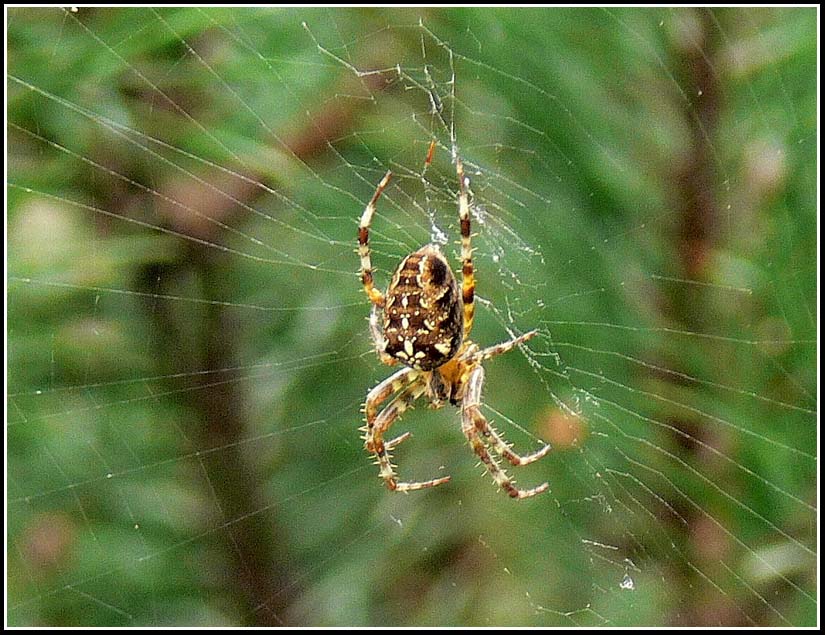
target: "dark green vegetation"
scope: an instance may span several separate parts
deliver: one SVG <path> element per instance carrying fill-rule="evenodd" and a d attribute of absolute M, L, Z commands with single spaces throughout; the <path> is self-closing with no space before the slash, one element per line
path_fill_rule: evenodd
<path fill-rule="evenodd" d="M 812 625 L 816 618 L 816 183 L 816 13 L 815 9 L 485 10 L 11 9 L 8 14 L 8 624 L 16 625 L 296 624 L 301 625 Z M 557 449 L 534 466 L 509 470 L 524 488 L 549 480 L 551 492 L 518 504 L 496 490 L 463 439 L 455 409 L 411 411 L 395 428 L 414 434 L 395 454 L 403 479 L 452 475 L 450 484 L 404 497 L 386 492 L 358 437 L 364 394 L 390 372 L 371 350 L 355 249 L 358 218 L 386 169 L 396 172 L 375 219 L 372 237 L 379 285 L 404 255 L 446 232 L 445 254 L 456 264 L 458 232 L 451 130 L 472 179 L 479 303 L 474 338 L 484 346 L 539 327 L 528 347 L 487 364 L 486 413 L 520 452 L 534 451 L 548 440 Z M 430 168 L 422 170 L 431 138 L 439 142 Z"/>

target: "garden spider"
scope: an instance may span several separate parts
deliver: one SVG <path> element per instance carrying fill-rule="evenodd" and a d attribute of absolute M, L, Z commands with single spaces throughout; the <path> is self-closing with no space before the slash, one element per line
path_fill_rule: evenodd
<path fill-rule="evenodd" d="M 438 245 L 427 245 L 407 256 L 397 268 L 385 294 L 375 288 L 369 248 L 369 230 L 378 200 L 390 181 L 392 173 L 388 171 L 378 185 L 361 218 L 358 237 L 362 284 L 373 306 L 370 318 L 370 331 L 381 362 L 393 366 L 399 361 L 405 366 L 368 392 L 365 405 L 366 425 L 361 428 L 366 449 L 377 457 L 381 477 L 390 490 L 406 492 L 442 485 L 451 479 L 447 476 L 421 482 L 400 482 L 391 462 L 390 451 L 410 436 L 409 432 L 385 442 L 382 437 L 395 420 L 420 397 L 426 397 L 434 408 L 442 407 L 447 399 L 461 409 L 463 433 L 496 483 L 515 499 L 528 498 L 548 490 L 547 482 L 531 489 L 518 489 L 488 449 L 488 445 L 514 466 L 527 465 L 545 456 L 551 448 L 547 445 L 535 453 L 522 456 L 514 452 L 490 424 L 480 410 L 484 373 L 482 362 L 510 350 L 536 335 L 536 330 L 483 350 L 468 338 L 473 324 L 475 283 L 472 256 L 468 183 L 461 159 L 456 157 L 456 166 L 459 188 L 459 213 L 461 233 L 462 280 L 461 289 Z M 379 414 L 378 407 L 396 393 L 395 397 Z M 384 318 L 379 326 L 379 308 Z"/>

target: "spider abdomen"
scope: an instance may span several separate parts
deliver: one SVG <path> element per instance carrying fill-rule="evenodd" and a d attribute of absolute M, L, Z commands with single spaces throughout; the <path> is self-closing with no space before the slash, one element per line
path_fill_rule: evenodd
<path fill-rule="evenodd" d="M 383 328 L 387 353 L 406 365 L 423 370 L 431 370 L 444 364 L 458 352 L 463 340 L 463 305 L 460 287 L 449 265 L 437 246 L 428 245 L 410 254 L 401 262 L 394 275 L 387 291 L 384 312 Z"/>

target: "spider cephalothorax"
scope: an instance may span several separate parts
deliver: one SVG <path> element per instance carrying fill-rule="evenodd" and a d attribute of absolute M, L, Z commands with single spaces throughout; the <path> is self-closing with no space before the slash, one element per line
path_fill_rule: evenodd
<path fill-rule="evenodd" d="M 535 335 L 534 331 L 487 349 L 480 349 L 468 337 L 473 324 L 475 284 L 471 242 L 471 227 L 468 189 L 461 159 L 455 158 L 459 185 L 459 215 L 461 230 L 462 280 L 459 284 L 448 263 L 436 245 L 427 245 L 405 257 L 396 270 L 385 294 L 375 288 L 369 249 L 369 230 L 377 201 L 390 181 L 391 171 L 384 176 L 363 213 L 359 229 L 359 250 L 362 282 L 373 307 L 370 326 L 377 353 L 384 363 L 391 365 L 400 362 L 405 366 L 369 392 L 365 406 L 366 424 L 363 428 L 366 449 L 375 455 L 380 469 L 380 475 L 391 490 L 410 491 L 441 485 L 449 480 L 448 476 L 421 482 L 399 482 L 390 458 L 390 451 L 409 436 L 409 432 L 385 443 L 383 436 L 393 422 L 420 397 L 427 397 L 432 407 L 441 407 L 447 399 L 462 410 L 462 430 L 473 449 L 499 486 L 512 497 L 519 499 L 531 497 L 548 489 L 548 483 L 526 490 L 518 489 L 490 452 L 489 447 L 515 466 L 526 465 L 543 457 L 550 449 L 549 445 L 527 456 L 516 455 L 481 413 L 481 392 L 484 378 L 483 361 L 512 349 Z M 378 407 L 393 395 L 397 394 L 379 414 Z"/>

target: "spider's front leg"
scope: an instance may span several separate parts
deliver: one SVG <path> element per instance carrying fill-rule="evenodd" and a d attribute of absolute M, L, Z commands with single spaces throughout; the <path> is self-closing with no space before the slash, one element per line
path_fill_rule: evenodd
<path fill-rule="evenodd" d="M 388 171 L 380 182 L 362 215 L 358 232 L 358 249 L 361 265 L 361 280 L 364 288 L 371 302 L 376 306 L 383 307 L 386 299 L 381 291 L 375 288 L 369 243 L 369 231 L 376 208 L 377 202 L 389 183 L 393 173 Z"/>
<path fill-rule="evenodd" d="M 377 462 L 380 468 L 380 475 L 390 490 L 404 492 L 413 491 L 440 485 L 449 481 L 449 476 L 421 482 L 400 482 L 391 462 L 390 450 L 409 437 L 409 432 L 385 443 L 382 435 L 389 429 L 390 425 L 420 397 L 428 390 L 424 382 L 413 383 L 395 397 L 379 415 L 375 418 L 374 425 L 368 427 L 365 436 L 365 447 L 376 456 Z"/>
<path fill-rule="evenodd" d="M 474 451 L 479 457 L 497 484 L 507 492 L 512 498 L 521 499 L 532 497 L 547 490 L 550 486 L 546 482 L 534 488 L 525 490 L 517 488 L 512 480 L 500 466 L 494 457 L 490 454 L 480 434 L 491 440 L 496 451 L 515 466 L 527 465 L 545 456 L 551 450 L 549 445 L 536 452 L 526 456 L 517 455 L 510 447 L 495 431 L 481 412 L 480 407 L 481 390 L 483 385 L 484 371 L 481 366 L 476 366 L 469 375 L 462 405 L 462 430 L 469 441 Z"/>
<path fill-rule="evenodd" d="M 468 190 L 468 180 L 465 174 L 461 157 L 456 157 L 456 168 L 459 185 L 459 213 L 461 236 L 462 278 L 463 320 L 463 325 L 465 337 L 469 336 L 473 326 L 475 307 L 475 271 L 472 257 L 470 208 Z"/>

